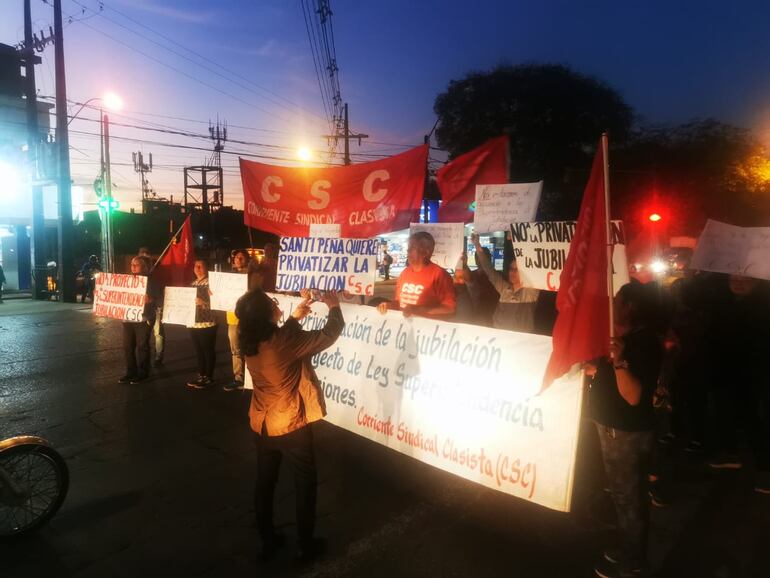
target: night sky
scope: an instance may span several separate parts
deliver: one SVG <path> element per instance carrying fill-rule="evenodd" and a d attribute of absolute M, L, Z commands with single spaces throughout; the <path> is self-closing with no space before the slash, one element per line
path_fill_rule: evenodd
<path fill-rule="evenodd" d="M 714 2 L 551 0 L 527 2 L 389 0 L 385 2 L 331 0 L 332 18 L 342 99 L 350 104 L 351 130 L 370 134 L 365 146 L 351 145 L 356 163 L 417 146 L 434 124 L 433 101 L 449 82 L 475 70 L 487 70 L 501 63 L 550 62 L 567 64 L 576 71 L 597 77 L 619 91 L 645 123 L 672 123 L 710 116 L 751 129 L 770 145 L 770 3 L 763 1 Z M 324 134 L 328 132 L 300 0 L 221 1 L 187 0 L 105 0 L 100 14 L 97 0 L 63 0 L 64 11 L 74 21 L 64 27 L 69 98 L 80 102 L 110 90 L 123 97 L 124 111 L 110 116 L 114 122 L 198 134 L 187 137 L 114 125 L 112 147 L 114 193 L 126 210 L 140 199 L 139 176 L 132 170 L 131 151 L 153 152 L 156 168 L 148 178 L 159 195 L 181 199 L 183 165 L 203 163 L 209 155 L 205 151 L 167 147 L 159 143 L 209 148 L 207 120 L 227 119 L 230 138 L 255 144 L 228 144 L 226 151 L 243 151 L 268 157 L 263 162 L 288 164 L 301 144 L 318 150 L 316 159 L 329 160 Z M 97 112 L 85 110 L 71 125 L 73 179 L 88 187 L 98 173 L 99 158 Z M 0 42 L 13 45 L 23 38 L 22 0 L 1 0 Z M 236 154 L 225 154 L 226 204 L 242 206 Z M 54 95 L 53 48 L 47 47 L 37 73 L 39 95 Z M 52 7 L 41 0 L 33 0 L 34 29 L 47 29 L 53 22 Z"/>

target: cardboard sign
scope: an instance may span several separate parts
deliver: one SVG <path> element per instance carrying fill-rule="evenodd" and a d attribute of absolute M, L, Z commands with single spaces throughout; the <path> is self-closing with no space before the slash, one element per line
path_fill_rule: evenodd
<path fill-rule="evenodd" d="M 98 273 L 95 278 L 93 312 L 96 316 L 112 318 L 130 322 L 142 322 L 147 286 L 147 276 L 109 273 Z"/>
<path fill-rule="evenodd" d="M 488 233 L 498 231 L 507 231 L 510 223 L 534 221 L 536 215 L 542 189 L 543 181 L 533 183 L 521 183 L 490 185 L 477 185 L 476 190 L 476 207 L 474 217 L 474 229 L 476 233 Z"/>
<path fill-rule="evenodd" d="M 412 317 L 408 319 L 394 310 L 383 316 L 372 307 L 342 304 L 346 326 L 340 338 L 330 348 L 311 357 L 327 403 L 327 421 L 438 468 L 493 489 L 561 511 L 570 510 L 582 392 L 582 374 L 567 375 L 537 396 L 552 347 L 548 337 Z M 323 328 L 328 310 L 324 304 L 313 303 L 312 313 L 301 322 L 307 331 Z M 286 317 L 301 299 L 275 294 Z M 250 388 L 250 372 L 246 371 L 246 384 Z"/>
<path fill-rule="evenodd" d="M 331 224 L 310 224 L 309 229 L 309 237 L 315 237 L 338 238 L 341 236 L 341 225 L 338 223 L 333 223 Z"/>
<path fill-rule="evenodd" d="M 211 293 L 211 304 L 210 308 L 213 310 L 233 311 L 238 300 L 248 289 L 248 275 L 240 273 L 231 273 L 215 272 L 213 271 L 209 273 L 209 289 Z"/>
<path fill-rule="evenodd" d="M 410 235 L 418 231 L 424 231 L 430 233 L 433 237 L 435 241 L 435 247 L 431 260 L 442 268 L 449 269 L 456 269 L 464 248 L 464 223 L 412 223 L 410 226 Z"/>
<path fill-rule="evenodd" d="M 377 256 L 379 248 L 379 241 L 375 239 L 344 239 L 322 238 L 281 237 L 276 290 L 296 292 L 304 288 L 341 291 L 345 290 L 354 295 L 372 295 L 377 271 Z"/>
<path fill-rule="evenodd" d="M 760 279 L 770 280 L 770 227 L 739 227 L 712 220 L 708 220 L 696 246 L 690 267 L 694 269 L 738 275 Z"/>
<path fill-rule="evenodd" d="M 545 221 L 543 222 L 533 222 L 511 223 L 510 228 L 514 253 L 521 280 L 524 286 L 544 290 L 557 291 L 559 287 L 560 275 L 566 261 L 577 221 Z M 623 222 L 618 220 L 612 222 L 614 247 L 613 254 L 613 288 L 616 293 L 624 285 L 629 282 L 629 278 Z"/>
<path fill-rule="evenodd" d="M 195 302 L 197 295 L 197 288 L 193 287 L 169 287 L 165 288 L 164 294 L 163 315 L 162 322 L 169 324 L 177 324 L 189 327 L 195 325 L 195 319 L 196 307 Z"/>

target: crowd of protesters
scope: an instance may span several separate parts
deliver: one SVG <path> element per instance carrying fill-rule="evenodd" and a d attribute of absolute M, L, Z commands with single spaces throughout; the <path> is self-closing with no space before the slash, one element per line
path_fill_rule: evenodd
<path fill-rule="evenodd" d="M 686 276 L 665 287 L 661 283 L 632 281 L 616 292 L 614 314 L 616 334 L 607 357 L 585 362 L 587 396 L 584 415 L 593 422 L 609 491 L 617 513 L 618 546 L 607 549 L 595 572 L 600 576 L 639 576 L 644 570 L 650 505 L 665 506 L 670 499 L 667 495 L 668 468 L 660 458 L 661 448 L 675 446 L 686 452 L 701 454 L 711 469 L 737 469 L 744 466 L 744 458 L 750 454 L 756 471 L 755 491 L 770 495 L 770 380 L 762 362 L 770 350 L 770 287 L 768 282 L 745 277 L 688 271 Z M 268 244 L 263 260 L 253 261 L 245 250 L 232 254 L 232 272 L 248 275 L 248 291 L 234 311 L 226 313 L 232 373 L 222 384 L 226 392 L 243 389 L 245 371 L 249 372 L 255 385 L 250 413 L 260 461 L 256 508 L 266 556 L 283 544 L 272 528 L 272 495 L 281 455 L 285 453 L 293 463 L 298 486 L 298 524 L 305 556 L 311 551 L 315 496 L 315 468 L 312 458 L 312 436 L 305 426 L 325 415 L 323 399 L 308 357 L 333 343 L 344 325 L 338 302 L 365 302 L 336 292 L 319 298 L 330 307 L 329 325 L 320 331 L 306 332 L 297 324 L 309 311 L 309 293 L 288 322 L 278 329 L 277 304 L 265 295 L 276 289 L 277 247 Z M 556 314 L 553 293 L 523 287 L 514 260 L 504 275 L 494 268 L 490 253 L 472 236 L 478 268 L 471 272 L 464 257 L 453 276 L 431 261 L 435 243 L 431 235 L 422 231 L 409 237 L 407 266 L 397 278 L 394 299 L 369 299 L 380 312 L 400 311 L 403 315 L 469 323 L 522 332 L 550 334 Z M 127 374 L 120 381 L 140 384 L 150 373 L 150 336 L 155 326 L 156 367 L 163 361 L 162 294 L 150 275 L 143 321 L 122 325 Z M 191 286 L 197 288 L 195 324 L 188 329 L 198 361 L 198 375 L 186 384 L 199 390 L 215 384 L 217 317 L 211 309 L 206 262 L 196 261 Z M 132 274 L 148 275 L 153 262 L 141 253 L 130 262 Z"/>

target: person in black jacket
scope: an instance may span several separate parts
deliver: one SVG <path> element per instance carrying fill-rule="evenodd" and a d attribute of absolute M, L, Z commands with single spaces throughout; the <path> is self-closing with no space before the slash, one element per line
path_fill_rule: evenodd
<path fill-rule="evenodd" d="M 606 550 L 603 559 L 596 568 L 596 575 L 607 578 L 617 576 L 641 576 L 645 567 L 649 514 L 649 502 L 647 498 L 647 478 L 654 440 L 654 418 L 653 395 L 656 389 L 662 361 L 662 339 L 657 329 L 649 324 L 649 320 L 656 319 L 655 300 L 652 289 L 637 282 L 632 282 L 622 287 L 616 296 L 614 304 L 616 338 L 611 341 L 610 357 L 586 365 L 586 374 L 591 377 L 589 400 L 591 415 L 597 427 L 607 479 L 618 520 L 619 548 Z"/>
<path fill-rule="evenodd" d="M 126 374 L 117 381 L 121 383 L 139 384 L 149 379 L 150 369 L 150 334 L 156 318 L 156 304 L 159 299 L 159 289 L 157 285 L 152 279 L 148 278 L 142 321 L 133 322 L 123 321 L 123 346 L 126 365 Z M 131 274 L 148 276 L 152 264 L 151 259 L 141 256 L 135 256 L 131 262 Z"/>

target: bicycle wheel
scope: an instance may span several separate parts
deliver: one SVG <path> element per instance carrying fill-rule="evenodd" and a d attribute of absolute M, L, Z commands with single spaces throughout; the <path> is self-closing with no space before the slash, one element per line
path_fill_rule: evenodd
<path fill-rule="evenodd" d="M 59 453 L 49 446 L 37 443 L 19 444 L 0 451 L 0 465 L 6 478 L 12 481 L 18 492 L 0 482 L 0 539 L 15 537 L 35 530 L 48 521 L 58 511 L 64 500 L 69 486 L 69 475 L 67 465 Z"/>

